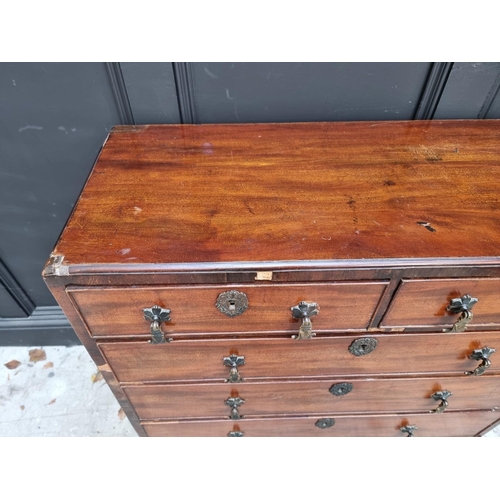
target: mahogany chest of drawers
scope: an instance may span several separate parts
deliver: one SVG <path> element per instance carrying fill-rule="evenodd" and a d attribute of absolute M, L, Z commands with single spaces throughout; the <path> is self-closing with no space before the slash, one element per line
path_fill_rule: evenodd
<path fill-rule="evenodd" d="M 500 404 L 500 360 L 494 350 L 500 347 L 500 122 L 492 120 L 463 121 L 127 126 L 115 127 L 105 143 L 78 202 L 44 270 L 43 276 L 140 436 L 479 436 L 497 423 Z"/>

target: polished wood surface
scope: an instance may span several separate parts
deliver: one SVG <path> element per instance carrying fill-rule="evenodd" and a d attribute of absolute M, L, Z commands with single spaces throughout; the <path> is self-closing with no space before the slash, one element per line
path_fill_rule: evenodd
<path fill-rule="evenodd" d="M 341 413 L 414 412 L 431 412 L 441 404 L 430 397 L 436 392 L 446 390 L 452 393 L 446 413 L 451 410 L 498 409 L 500 405 L 500 376 L 483 376 L 478 378 L 464 377 L 443 378 L 360 380 L 331 379 L 327 381 L 273 382 L 228 384 L 222 383 L 218 384 L 131 386 L 124 389 L 140 418 L 145 420 L 186 418 L 229 417 L 231 408 L 224 402 L 231 397 L 241 397 L 245 402 L 239 408 L 239 414 L 248 417 L 302 414 L 311 415 L 327 412 Z M 333 395 L 329 390 L 334 384 L 348 382 L 352 384 L 352 392 L 339 396 Z"/>
<path fill-rule="evenodd" d="M 223 365 L 223 358 L 233 353 L 245 356 L 245 364 L 239 368 L 241 376 L 247 379 L 324 377 L 356 375 L 363 376 L 398 374 L 445 373 L 462 374 L 475 368 L 480 363 L 468 358 L 474 349 L 486 346 L 499 348 L 499 334 L 492 332 L 476 332 L 455 334 L 406 334 L 324 337 L 301 341 L 289 339 L 255 339 L 174 341 L 168 344 L 151 345 L 146 342 L 122 342 L 100 343 L 99 346 L 119 381 L 124 383 L 202 380 L 224 381 L 228 377 L 229 368 Z M 378 339 L 377 348 L 369 354 L 357 357 L 351 354 L 348 349 L 353 340 L 367 336 Z M 492 354 L 490 373 L 500 370 L 500 355 Z"/>
<path fill-rule="evenodd" d="M 407 436 L 399 430 L 402 426 L 415 425 L 419 428 L 414 433 L 415 437 L 453 437 L 472 436 L 478 434 L 499 416 L 490 411 L 484 412 L 475 412 L 381 416 L 347 416 L 331 414 L 304 418 L 250 419 L 235 422 L 228 419 L 224 420 L 159 423 L 145 423 L 144 428 L 148 436 L 181 436 L 204 437 L 223 437 L 232 431 L 239 431 L 244 433 L 244 437 L 287 437 L 291 436 L 304 437 L 400 437 Z M 335 424 L 331 427 L 322 430 L 315 425 L 319 418 L 335 418 Z"/>
<path fill-rule="evenodd" d="M 473 319 L 470 325 L 479 326 L 486 328 L 500 325 L 500 278 L 462 279 L 403 280 L 382 322 L 380 327 L 406 327 L 451 326 L 461 314 L 450 313 L 446 309 L 452 299 L 461 297 L 466 294 L 479 299 L 472 309 Z"/>
<path fill-rule="evenodd" d="M 229 286 L 195 287 L 146 287 L 124 288 L 70 288 L 68 292 L 75 302 L 86 322 L 92 335 L 103 336 L 150 335 L 149 322 L 144 319 L 143 309 L 157 305 L 171 310 L 171 321 L 162 324 L 162 330 L 167 333 L 204 332 L 282 332 L 297 333 L 301 322 L 291 316 L 291 307 L 302 301 L 317 302 L 320 308 L 319 314 L 312 318 L 314 331 L 362 330 L 366 329 L 387 283 L 361 282 L 357 283 L 249 285 L 235 284 Z M 233 289 L 246 294 L 248 298 L 248 308 L 242 315 L 230 317 L 220 312 L 215 305 L 219 294 Z"/>
<path fill-rule="evenodd" d="M 119 126 L 113 129 L 55 251 L 64 256 L 66 264 L 121 264 L 134 267 L 153 264 L 196 263 L 321 260 L 475 257 L 497 257 L 500 246 L 500 200 L 497 187 L 500 183 L 500 121 L 492 120 L 210 125 Z"/>

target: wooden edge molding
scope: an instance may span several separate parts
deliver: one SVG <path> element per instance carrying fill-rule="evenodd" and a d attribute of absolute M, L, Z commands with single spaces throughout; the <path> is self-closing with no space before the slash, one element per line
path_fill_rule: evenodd
<path fill-rule="evenodd" d="M 473 258 L 467 257 L 428 259 L 382 259 L 348 260 L 287 261 L 271 261 L 203 262 L 151 264 L 134 265 L 126 264 L 68 264 L 64 275 L 106 274 L 119 273 L 130 273 L 134 274 L 191 271 L 230 271 L 237 270 L 254 271 L 271 270 L 275 271 L 282 270 L 307 269 L 317 270 L 383 268 L 422 267 L 487 266 L 500 266 L 500 257 L 477 257 Z"/>

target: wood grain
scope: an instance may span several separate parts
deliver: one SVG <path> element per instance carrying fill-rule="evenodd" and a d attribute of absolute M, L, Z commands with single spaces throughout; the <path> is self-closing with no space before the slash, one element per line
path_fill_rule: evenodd
<path fill-rule="evenodd" d="M 447 410 L 499 409 L 500 405 L 500 377 L 496 376 L 465 377 L 443 378 L 361 380 L 331 379 L 327 381 L 264 382 L 258 383 L 220 384 L 129 386 L 124 389 L 139 417 L 144 420 L 188 418 L 224 418 L 230 416 L 230 407 L 224 403 L 229 397 L 240 397 L 246 401 L 239 408 L 239 414 L 248 417 L 289 415 L 298 414 L 321 414 L 326 412 L 343 413 L 416 412 L 429 412 L 437 408 L 440 403 L 429 397 L 437 391 L 447 390 L 452 393 Z M 352 384 L 352 390 L 347 394 L 335 397 L 329 390 L 333 385 L 347 381 Z"/>
<path fill-rule="evenodd" d="M 451 326 L 460 315 L 450 313 L 446 309 L 452 299 L 461 297 L 466 294 L 479 299 L 472 309 L 473 315 L 472 325 L 486 328 L 500 325 L 500 278 L 486 279 L 463 279 L 403 280 L 391 303 L 389 309 L 382 322 L 380 327 L 408 327 Z"/>
<path fill-rule="evenodd" d="M 223 381 L 228 377 L 229 368 L 223 365 L 223 357 L 234 353 L 245 357 L 245 365 L 240 367 L 240 374 L 247 380 L 266 379 L 347 376 L 368 376 L 398 374 L 444 373 L 457 375 L 474 369 L 479 363 L 468 358 L 473 350 L 486 345 L 492 348 L 498 348 L 500 341 L 499 332 L 476 332 L 455 334 L 413 334 L 365 335 L 379 340 L 376 349 L 368 355 L 358 357 L 351 354 L 348 349 L 353 340 L 365 336 L 319 337 L 303 341 L 287 339 L 181 340 L 176 340 L 168 344 L 151 345 L 145 342 L 122 342 L 98 343 L 102 353 L 112 367 L 117 378 L 121 383 L 175 381 Z M 492 355 L 490 372 L 499 371 L 500 365 L 497 353 Z"/>
<path fill-rule="evenodd" d="M 115 127 L 105 145 L 89 180 L 55 250 L 70 264 L 126 264 L 138 268 L 142 265 L 188 263 L 196 269 L 196 263 L 365 259 L 496 257 L 500 246 L 500 200 L 497 187 L 500 183 L 500 122 L 496 120 L 321 123 L 221 125 L 174 125 Z"/>
<path fill-rule="evenodd" d="M 489 412 L 467 412 L 435 414 L 396 415 L 390 416 L 345 416 L 332 413 L 319 416 L 303 418 L 249 419 L 235 422 L 228 419 L 224 420 L 178 422 L 162 423 L 144 423 L 143 426 L 148 436 L 181 436 L 204 437 L 224 437 L 231 431 L 238 430 L 244 432 L 245 437 L 289 437 L 293 436 L 322 437 L 400 437 L 407 436 L 400 431 L 401 426 L 415 425 L 419 428 L 415 433 L 415 437 L 451 437 L 472 436 L 478 434 L 496 418 L 496 413 Z M 321 429 L 314 425 L 319 418 L 335 418 L 335 423 L 331 428 Z"/>
<path fill-rule="evenodd" d="M 240 284 L 206 287 L 146 287 L 124 288 L 69 288 L 68 292 L 78 307 L 91 333 L 96 336 L 115 336 L 140 335 L 151 337 L 149 323 L 144 318 L 142 309 L 158 305 L 171 310 L 171 321 L 163 323 L 162 330 L 166 333 L 209 332 L 267 332 L 271 331 L 297 333 L 301 322 L 292 317 L 290 308 L 302 301 L 311 301 L 320 304 L 320 313 L 312 319 L 314 331 L 365 330 L 387 283 L 359 282 L 361 283 L 247 285 Z M 219 294 L 233 289 L 246 294 L 248 298 L 248 308 L 241 316 L 230 317 L 220 312 L 215 305 Z"/>

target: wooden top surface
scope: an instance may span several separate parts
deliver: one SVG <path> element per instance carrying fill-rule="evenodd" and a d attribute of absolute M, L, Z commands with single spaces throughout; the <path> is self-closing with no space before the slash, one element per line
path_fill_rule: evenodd
<path fill-rule="evenodd" d="M 289 261 L 336 261 L 346 259 L 404 259 L 498 257 L 500 248 L 500 120 L 370 122 L 214 125 L 116 126 L 108 138 L 78 203 L 53 253 L 64 255 L 64 264 L 116 264 L 137 265 L 186 263 L 187 268 L 213 263 Z"/>

